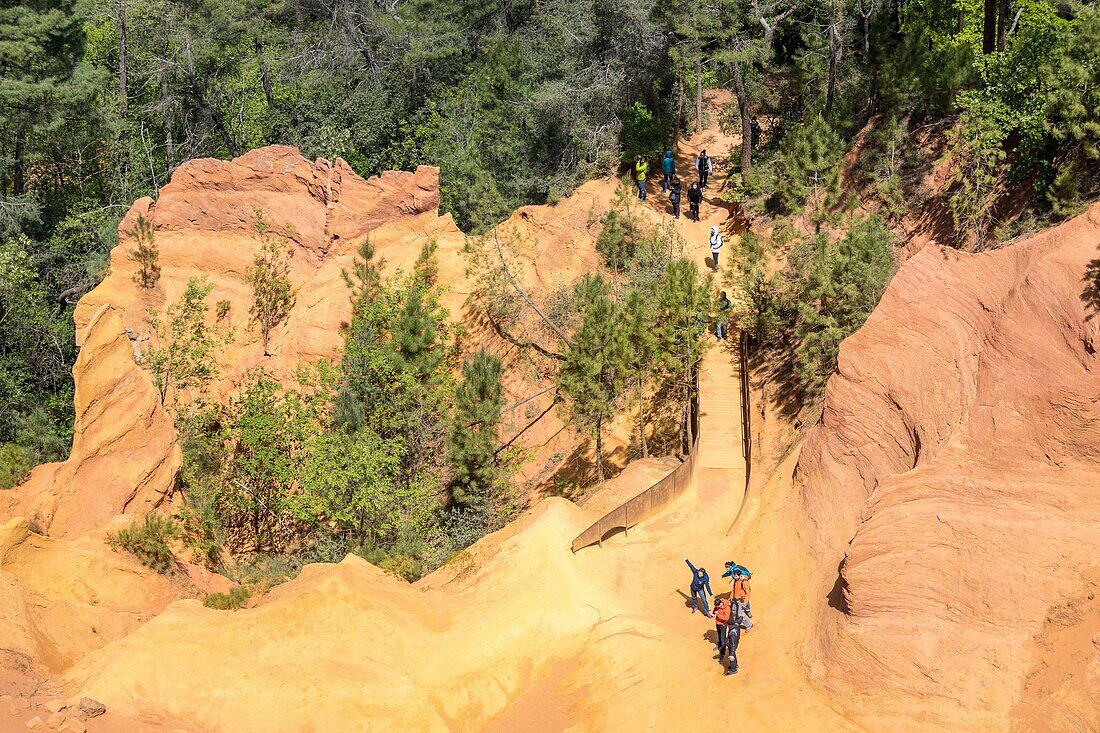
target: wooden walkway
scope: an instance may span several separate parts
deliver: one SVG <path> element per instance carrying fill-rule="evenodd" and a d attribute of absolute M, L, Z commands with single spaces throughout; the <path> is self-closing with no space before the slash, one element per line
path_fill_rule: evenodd
<path fill-rule="evenodd" d="M 699 440 L 695 474 L 696 489 L 701 498 L 711 499 L 734 492 L 742 496 L 745 487 L 746 467 L 742 449 L 741 403 L 741 380 L 738 364 L 738 340 L 733 336 L 729 341 L 712 346 L 704 356 L 700 369 L 699 410 Z"/>

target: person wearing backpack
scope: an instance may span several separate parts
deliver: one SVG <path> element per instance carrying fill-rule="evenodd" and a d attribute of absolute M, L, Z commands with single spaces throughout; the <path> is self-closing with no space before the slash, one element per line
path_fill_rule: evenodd
<path fill-rule="evenodd" d="M 662 192 L 667 192 L 674 179 L 675 167 L 675 160 L 671 150 L 666 150 L 664 156 L 661 161 L 661 167 L 663 175 L 662 184 Z"/>
<path fill-rule="evenodd" d="M 719 229 L 719 225 L 713 225 L 711 232 L 709 242 L 712 255 L 713 271 L 718 273 L 720 249 L 723 247 L 724 241 Z"/>
<path fill-rule="evenodd" d="M 700 206 L 702 199 L 702 191 L 697 182 L 692 182 L 688 191 L 689 207 L 689 216 L 693 217 L 695 222 L 699 222 L 700 218 Z"/>
<path fill-rule="evenodd" d="M 712 616 L 708 601 L 708 595 L 713 597 L 713 592 L 709 584 L 709 576 L 704 568 L 696 568 L 687 557 L 685 560 L 692 573 L 692 578 L 690 587 L 693 612 L 700 610 L 706 617 L 711 618 Z"/>
<path fill-rule="evenodd" d="M 680 208 L 682 184 L 678 178 L 674 176 L 671 180 L 671 185 L 669 193 L 669 200 L 672 205 L 673 215 L 675 219 L 680 219 Z"/>
<path fill-rule="evenodd" d="M 742 603 L 747 619 L 751 619 L 750 589 L 748 577 L 736 571 L 731 577 L 732 586 L 730 594 L 730 599 Z M 752 623 L 748 620 L 746 628 L 751 628 Z"/>
<path fill-rule="evenodd" d="M 699 176 L 699 183 L 701 188 L 705 189 L 707 184 L 710 173 L 713 171 L 713 162 L 706 150 L 702 150 L 696 161 L 695 166 Z"/>
<path fill-rule="evenodd" d="M 719 341 L 725 340 L 727 336 L 727 326 L 729 318 L 729 314 L 732 308 L 732 304 L 728 297 L 726 292 L 722 291 L 717 304 L 716 334 Z M 729 573 L 724 573 L 724 577 Z"/>
<path fill-rule="evenodd" d="M 639 155 L 635 164 L 635 177 L 639 193 L 639 200 L 645 201 L 647 193 L 646 184 L 646 180 L 649 167 L 649 164 L 644 157 Z"/>

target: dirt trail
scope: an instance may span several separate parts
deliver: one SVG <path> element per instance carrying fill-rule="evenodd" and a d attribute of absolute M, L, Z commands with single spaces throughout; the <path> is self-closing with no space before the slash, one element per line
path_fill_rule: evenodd
<path fill-rule="evenodd" d="M 699 463 L 692 487 L 661 514 L 602 544 L 581 550 L 576 559 L 593 577 L 614 576 L 613 594 L 659 631 L 644 644 L 625 645 L 620 638 L 595 639 L 585 655 L 605 658 L 603 674 L 623 682 L 612 698 L 593 694 L 593 662 L 586 666 L 570 659 L 516 701 L 487 730 L 506 731 L 666 730 L 687 725 L 704 725 L 732 719 L 761 731 L 856 729 L 810 687 L 798 651 L 811 609 L 806 580 L 813 567 L 788 530 L 791 513 L 793 456 L 766 487 L 758 487 L 743 510 L 746 487 L 740 416 L 740 381 L 735 343 L 711 344 L 701 366 Z M 691 576 L 682 558 L 708 569 L 715 594 L 728 595 L 730 581 L 721 578 L 724 561 L 733 559 L 755 570 L 753 606 L 757 627 L 743 636 L 740 649 L 741 674 L 725 678 L 711 647 L 716 638 L 713 622 L 691 611 L 685 591 Z M 709 268 L 709 228 L 718 224 L 727 235 L 715 284 L 719 288 L 733 261 L 729 254 L 744 223 L 719 198 L 729 170 L 724 160 L 737 151 L 740 142 L 713 127 L 679 144 L 677 171 L 686 184 L 695 179 L 694 159 L 701 148 L 716 158 L 698 224 L 682 216 L 675 224 L 689 246 L 685 255 Z M 651 181 L 646 204 L 653 212 L 672 213 L 658 178 Z M 711 109 L 722 103 L 723 92 L 707 92 Z"/>

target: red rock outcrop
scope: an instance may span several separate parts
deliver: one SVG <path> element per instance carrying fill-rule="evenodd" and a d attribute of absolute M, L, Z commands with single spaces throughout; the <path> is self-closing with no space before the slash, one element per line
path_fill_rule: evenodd
<path fill-rule="evenodd" d="M 466 269 L 459 254 L 465 240 L 450 218 L 438 216 L 438 170 L 422 166 L 415 173 L 392 172 L 364 181 L 342 161 L 310 163 L 292 148 L 274 146 L 253 151 L 232 161 L 196 160 L 180 166 L 155 202 L 148 198 L 137 201 L 120 225 L 120 243 L 111 253 L 111 272 L 99 286 L 80 300 L 74 315 L 81 352 L 74 368 L 76 416 L 73 447 L 68 461 L 38 467 L 20 488 L 0 494 L 0 517 L 25 516 L 54 537 L 76 537 L 123 513 L 143 514 L 160 505 L 171 493 L 181 457 L 171 416 L 162 406 L 150 376 L 134 360 L 149 342 L 148 311 L 161 312 L 179 298 L 191 277 L 201 277 L 213 287 L 207 303 L 228 302 L 230 311 L 221 324 L 235 336 L 219 358 L 220 376 L 211 389 L 215 396 L 228 394 L 246 373 L 259 368 L 290 382 L 299 366 L 338 355 L 343 343 L 341 328 L 351 319 L 352 303 L 342 273 L 351 266 L 363 238 L 369 234 L 389 271 L 410 268 L 424 243 L 435 238 L 440 256 L 440 281 L 449 288 L 447 305 L 459 314 L 466 294 L 461 284 Z M 274 229 L 287 232 L 291 250 L 291 276 L 297 300 L 286 323 L 274 332 L 268 357 L 248 319 L 252 291 L 244 277 L 261 243 L 253 227 L 259 210 Z M 136 263 L 130 258 L 136 243 L 132 235 L 139 214 L 153 222 L 161 276 L 153 289 L 144 289 L 135 284 Z"/>
<path fill-rule="evenodd" d="M 823 418 L 805 444 L 798 467 L 807 524 L 806 538 L 823 562 L 822 598 L 828 595 L 835 610 L 825 610 L 808 645 L 823 684 L 854 713 L 882 730 L 946 723 L 954 730 L 997 728 L 1020 695 L 1020 683 L 1032 661 L 1028 645 L 1056 606 L 1100 588 L 1100 298 L 1085 272 L 1100 255 L 1100 207 L 1071 221 L 1004 249 L 969 256 L 938 247 L 925 247 L 902 267 L 866 325 L 842 345 L 838 373 L 828 383 Z"/>

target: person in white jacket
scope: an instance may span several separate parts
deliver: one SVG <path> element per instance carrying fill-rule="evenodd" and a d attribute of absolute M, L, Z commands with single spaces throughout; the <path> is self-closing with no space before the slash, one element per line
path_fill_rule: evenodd
<path fill-rule="evenodd" d="M 710 248 L 712 255 L 713 268 L 714 272 L 718 271 L 719 254 L 724 242 L 723 238 L 719 230 L 718 225 L 713 225 L 710 235 Z"/>

